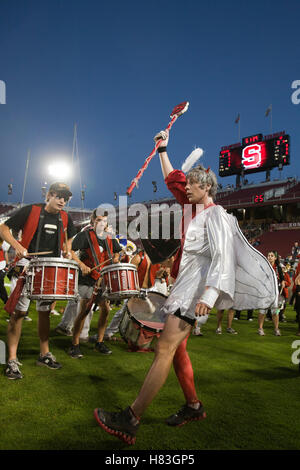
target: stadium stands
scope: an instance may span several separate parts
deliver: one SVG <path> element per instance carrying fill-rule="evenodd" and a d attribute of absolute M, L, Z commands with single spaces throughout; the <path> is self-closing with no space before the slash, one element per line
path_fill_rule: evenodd
<path fill-rule="evenodd" d="M 262 202 L 259 197 L 263 196 L 263 202 L 270 202 L 275 199 L 280 199 L 284 200 L 289 193 L 289 198 L 293 197 L 296 187 L 299 186 L 299 193 L 300 191 L 300 184 L 295 185 L 295 183 L 288 180 L 284 181 L 264 183 L 257 185 L 246 186 L 238 190 L 232 191 L 222 191 L 217 194 L 216 202 L 227 208 L 234 208 L 244 206 L 250 206 L 257 202 Z"/>
<path fill-rule="evenodd" d="M 4 215 L 9 212 L 13 209 L 15 209 L 16 206 L 3 204 L 0 204 L 0 216 Z"/>
<path fill-rule="evenodd" d="M 291 255 L 291 250 L 293 245 L 295 241 L 300 241 L 300 230 L 295 229 L 291 230 L 279 230 L 271 232 L 270 231 L 266 232 L 259 237 L 260 245 L 255 248 L 266 256 L 269 251 L 273 250 L 277 250 L 282 258 L 286 258 L 287 256 Z"/>

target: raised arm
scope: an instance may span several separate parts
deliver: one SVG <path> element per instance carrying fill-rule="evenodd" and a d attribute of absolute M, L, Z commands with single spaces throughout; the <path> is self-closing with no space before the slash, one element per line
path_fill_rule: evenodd
<path fill-rule="evenodd" d="M 165 130 L 167 131 L 160 131 L 154 138 L 155 141 L 162 139 L 162 141 L 158 147 L 158 151 L 160 159 L 161 167 L 164 179 L 168 178 L 167 177 L 174 169 L 169 159 L 167 152 L 167 148 L 169 137 L 169 131 Z"/>

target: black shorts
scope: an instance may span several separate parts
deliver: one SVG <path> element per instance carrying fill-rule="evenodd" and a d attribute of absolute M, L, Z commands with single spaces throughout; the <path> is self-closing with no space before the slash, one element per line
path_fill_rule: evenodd
<path fill-rule="evenodd" d="M 189 324 L 194 327 L 195 325 L 196 320 L 194 319 L 192 319 L 181 314 L 181 312 L 179 308 L 177 311 L 175 311 L 173 315 L 174 315 L 183 320 Z"/>

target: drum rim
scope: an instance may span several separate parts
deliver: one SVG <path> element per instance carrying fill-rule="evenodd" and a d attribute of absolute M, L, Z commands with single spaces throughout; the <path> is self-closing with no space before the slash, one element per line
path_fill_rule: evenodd
<path fill-rule="evenodd" d="M 114 264 L 107 266 L 106 265 L 103 269 L 102 267 L 101 273 L 103 274 L 106 272 L 108 272 L 116 270 L 120 270 L 128 268 L 132 269 L 133 271 L 137 271 L 137 267 L 133 264 L 127 263 L 114 263 Z"/>
<path fill-rule="evenodd" d="M 64 264 L 69 265 L 75 265 L 73 266 L 79 269 L 78 264 L 75 260 L 70 260 L 66 258 L 50 257 L 36 257 L 38 258 L 34 258 L 29 261 L 29 265 L 42 264 L 49 264 L 53 265 L 53 263 L 59 264 L 62 265 Z"/>
<path fill-rule="evenodd" d="M 138 319 L 135 318 L 128 308 L 128 304 L 127 302 L 125 312 L 127 312 L 129 317 L 130 318 L 137 324 L 142 325 L 142 327 L 152 332 L 154 331 L 158 333 L 163 331 L 163 327 L 162 329 L 158 331 L 146 325 L 142 324 L 141 323 Z M 168 297 L 163 294 L 159 292 L 154 291 L 150 291 L 149 294 L 158 294 L 158 295 L 167 299 Z"/>
<path fill-rule="evenodd" d="M 127 306 L 126 307 L 125 313 L 128 313 L 129 318 L 135 322 L 137 324 L 143 327 L 143 329 L 145 329 L 151 332 L 155 332 L 158 333 L 163 331 L 163 327 L 161 330 L 157 331 L 157 329 L 154 330 L 154 329 L 148 326 L 143 324 L 138 320 L 128 311 Z"/>
<path fill-rule="evenodd" d="M 104 290 L 102 294 L 103 297 L 107 297 L 108 299 L 112 298 L 111 299 L 115 298 L 113 296 L 115 295 L 117 299 L 117 296 L 120 297 L 125 294 L 126 295 L 131 294 L 131 297 L 127 298 L 129 299 L 135 296 L 138 296 L 139 292 L 140 291 L 134 290 L 126 290 L 122 291 L 118 291 L 110 293 L 106 293 Z"/>

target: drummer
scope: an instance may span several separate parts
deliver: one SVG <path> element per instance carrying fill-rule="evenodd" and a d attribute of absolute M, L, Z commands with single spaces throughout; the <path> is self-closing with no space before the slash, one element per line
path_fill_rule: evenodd
<path fill-rule="evenodd" d="M 109 234 L 111 228 L 108 224 L 107 213 L 98 216 L 96 208 L 92 213 L 91 222 L 91 227 L 78 233 L 74 239 L 72 245 L 72 257 L 79 265 L 81 272 L 79 276 L 78 289 L 80 297 L 80 309 L 74 324 L 72 344 L 69 350 L 69 355 L 73 358 L 79 358 L 84 357 L 79 348 L 80 336 L 86 318 L 89 313 L 87 306 L 93 294 L 95 284 L 100 277 L 101 267 L 95 268 L 106 261 L 108 262 L 102 266 L 109 266 L 109 258 L 111 263 L 119 263 L 119 253 L 122 249 L 118 241 Z M 111 350 L 106 345 L 103 340 L 108 316 L 110 309 L 109 301 L 103 298 L 100 290 L 95 302 L 99 307 L 100 312 L 98 324 L 98 338 L 95 346 L 95 350 L 106 355 L 111 354 Z M 80 249 L 79 258 L 75 252 Z"/>
<path fill-rule="evenodd" d="M 72 195 L 68 185 L 58 182 L 51 185 L 47 194 L 45 203 L 24 206 L 8 219 L 4 224 L 0 225 L 0 236 L 15 249 L 16 261 L 27 257 L 27 253 L 48 252 L 48 254 L 40 257 L 61 257 L 63 248 L 67 257 L 71 258 L 71 240 L 76 233 L 71 217 L 63 210 Z M 21 364 L 16 356 L 22 328 L 22 323 L 30 304 L 30 300 L 27 295 L 23 295 L 24 289 L 8 324 L 7 338 L 8 348 L 8 361 L 4 374 L 10 379 L 22 379 L 23 377 L 19 367 Z M 38 332 L 40 340 L 40 354 L 36 365 L 45 366 L 52 369 L 60 369 L 61 365 L 49 350 L 50 313 L 52 301 L 37 300 L 36 307 L 38 314 Z M 22 230 L 22 237 L 19 242 L 12 234 L 11 229 L 15 234 Z M 66 246 L 64 246 L 65 237 L 67 240 Z"/>

